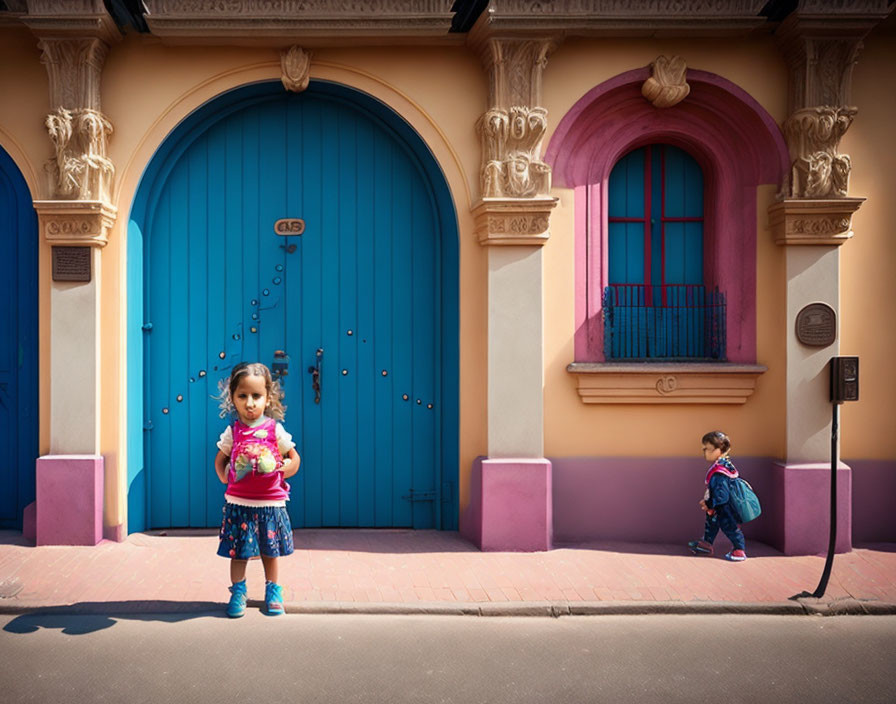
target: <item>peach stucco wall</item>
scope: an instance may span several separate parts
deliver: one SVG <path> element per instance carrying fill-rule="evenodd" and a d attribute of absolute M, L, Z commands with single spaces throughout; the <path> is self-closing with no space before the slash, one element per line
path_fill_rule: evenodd
<path fill-rule="evenodd" d="M 573 360 L 575 299 L 573 191 L 554 189 L 560 201 L 551 219 L 551 237 L 544 249 L 545 454 L 549 457 L 598 456 L 676 457 L 696 454 L 701 433 L 719 427 L 732 434 L 737 454 L 781 458 L 785 451 L 785 276 L 783 248 L 776 246 L 764 225 L 777 188 L 769 184 L 757 192 L 757 362 L 770 367 L 744 406 L 594 406 L 582 404 L 565 366 Z M 120 214 L 102 256 L 102 398 L 100 451 L 106 462 L 105 525 L 120 525 L 126 518 L 126 292 L 124 288 L 127 217 L 142 171 L 165 136 L 190 112 L 219 93 L 247 82 L 279 78 L 278 52 L 260 48 L 166 47 L 153 38 L 130 35 L 110 50 L 103 75 L 102 108 L 114 126 L 109 153 L 116 167 L 113 201 Z M 467 47 L 315 49 L 311 77 L 341 82 L 372 94 L 400 113 L 421 135 L 442 167 L 457 208 L 460 245 L 460 507 L 468 504 L 470 471 L 475 457 L 486 454 L 487 256 L 475 239 L 470 209 L 478 195 L 480 145 L 473 126 L 486 107 L 487 81 L 478 59 Z M 843 458 L 896 458 L 890 397 L 896 386 L 892 352 L 896 338 L 896 279 L 889 270 L 896 257 L 892 223 L 896 220 L 896 154 L 889 149 L 896 94 L 883 88 L 896 68 L 896 43 L 872 35 L 867 41 L 854 74 L 853 101 L 860 113 L 840 147 L 854 159 L 850 194 L 869 198 L 854 219 L 855 238 L 842 247 L 842 353 L 862 356 L 862 401 L 843 410 Z M 550 117 L 545 146 L 565 113 L 591 88 L 619 73 L 647 65 L 660 54 L 683 56 L 689 67 L 719 74 L 751 94 L 779 123 L 786 117 L 787 77 L 783 59 L 769 36 L 739 40 L 569 40 L 551 56 L 543 77 L 543 103 Z M 42 167 L 52 150 L 42 122 L 47 112 L 47 78 L 34 35 L 24 29 L 0 29 L 0 145 L 16 160 L 36 198 L 46 198 Z M 40 242 L 41 404 L 40 453 L 49 451 L 49 246 Z"/>
<path fill-rule="evenodd" d="M 844 405 L 841 426 L 841 456 L 852 459 L 896 459 L 896 434 L 893 429 L 896 407 L 893 400 L 896 393 L 896 297 L 896 228 L 896 154 L 892 148 L 894 135 L 893 118 L 896 113 L 896 91 L 893 86 L 896 69 L 896 35 L 872 34 L 866 41 L 853 75 L 852 103 L 859 108 L 854 123 L 841 142 L 841 150 L 852 158 L 852 171 L 849 190 L 851 195 L 868 198 L 853 218 L 854 238 L 841 248 L 841 354 L 860 356 L 860 402 Z"/>

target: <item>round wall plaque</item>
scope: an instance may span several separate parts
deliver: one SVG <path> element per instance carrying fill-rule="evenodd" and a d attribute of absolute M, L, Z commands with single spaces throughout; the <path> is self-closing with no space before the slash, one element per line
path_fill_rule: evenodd
<path fill-rule="evenodd" d="M 796 331 L 797 339 L 803 344 L 809 346 L 825 347 L 833 344 L 836 338 L 837 327 L 835 311 L 828 304 L 817 302 L 805 306 L 798 314 L 796 320 Z"/>

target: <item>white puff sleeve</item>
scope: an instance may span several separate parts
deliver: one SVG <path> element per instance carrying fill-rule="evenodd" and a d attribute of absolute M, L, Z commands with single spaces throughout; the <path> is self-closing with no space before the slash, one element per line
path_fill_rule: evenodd
<path fill-rule="evenodd" d="M 276 438 L 281 456 L 285 458 L 289 451 L 295 447 L 291 434 L 287 432 L 281 423 L 277 421 L 276 428 Z"/>
<path fill-rule="evenodd" d="M 225 455 L 230 456 L 231 454 L 233 443 L 232 427 L 228 425 L 223 433 L 221 433 L 217 446 L 220 451 Z"/>

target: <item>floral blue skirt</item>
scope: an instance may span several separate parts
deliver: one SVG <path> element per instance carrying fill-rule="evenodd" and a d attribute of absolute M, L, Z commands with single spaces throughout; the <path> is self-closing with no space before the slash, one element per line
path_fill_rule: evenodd
<path fill-rule="evenodd" d="M 269 557 L 280 557 L 294 553 L 293 535 L 290 520 L 285 507 L 249 507 L 226 503 L 223 509 L 223 517 L 219 539 L 218 555 L 236 560 L 246 560 L 262 556 Z"/>

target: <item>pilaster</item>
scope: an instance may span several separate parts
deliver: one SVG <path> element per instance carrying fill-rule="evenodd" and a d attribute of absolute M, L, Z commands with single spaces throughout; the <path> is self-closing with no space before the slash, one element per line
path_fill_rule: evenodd
<path fill-rule="evenodd" d="M 839 247 L 852 237 L 851 220 L 864 199 L 848 196 L 850 172 L 856 165 L 838 147 L 859 109 L 851 104 L 850 86 L 853 68 L 859 57 L 864 36 L 889 13 L 886 0 L 856 0 L 829 4 L 820 0 L 801 0 L 798 7 L 781 25 L 775 37 L 789 68 L 789 115 L 783 126 L 792 166 L 777 202 L 769 208 L 769 225 L 776 243 L 785 247 L 786 273 L 786 419 L 786 460 L 780 467 L 780 492 L 785 501 L 782 545 L 788 555 L 823 551 L 828 529 L 820 530 L 819 510 L 811 509 L 793 497 L 809 496 L 823 485 L 832 462 L 840 459 L 830 457 L 831 413 L 827 367 L 831 357 L 840 354 L 840 300 Z M 847 483 L 838 495 L 839 532 L 838 551 L 849 550 L 850 518 L 849 471 L 837 477 Z M 828 312 L 819 323 L 831 335 L 801 335 L 797 323 L 801 313 L 817 309 Z"/>
<path fill-rule="evenodd" d="M 22 20 L 37 37 L 49 79 L 48 114 L 44 121 L 52 150 L 46 166 L 45 198 L 34 202 L 41 235 L 52 251 L 52 273 L 47 276 L 50 306 L 50 367 L 47 381 L 50 387 L 50 455 L 38 460 L 39 470 L 49 476 L 72 477 L 71 456 L 79 456 L 99 473 L 100 497 L 91 501 L 88 514 L 105 506 L 110 537 L 122 538 L 121 498 L 113 488 L 102 501 L 104 463 L 101 454 L 101 430 L 102 254 L 118 212 L 111 199 L 115 168 L 107 153 L 113 125 L 101 108 L 101 75 L 110 44 L 121 37 L 102 0 L 28 0 L 28 13 Z M 50 525 L 63 519 L 45 495 L 43 506 L 39 493 L 37 505 L 38 532 L 50 537 L 59 534 Z M 105 486 L 116 487 L 120 484 L 115 477 L 106 477 Z M 93 527 L 93 519 L 85 514 L 84 520 Z"/>

